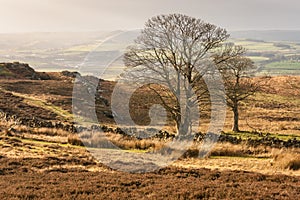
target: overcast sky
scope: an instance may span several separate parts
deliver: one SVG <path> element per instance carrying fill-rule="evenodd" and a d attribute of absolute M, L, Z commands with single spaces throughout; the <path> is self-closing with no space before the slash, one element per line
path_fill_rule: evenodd
<path fill-rule="evenodd" d="M 151 17 L 159 14 L 176 13 L 183 13 L 191 16 L 196 17 L 225 28 L 230 31 L 235 30 L 300 30 L 300 0 L 196 0 L 0 0 L 0 32 L 45 32 L 68 31 L 86 31 L 109 30 L 126 30 L 142 28 L 146 20 Z"/>

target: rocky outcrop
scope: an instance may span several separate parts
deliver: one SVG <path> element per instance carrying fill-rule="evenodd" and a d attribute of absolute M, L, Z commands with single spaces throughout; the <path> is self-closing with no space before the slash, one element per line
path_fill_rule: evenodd
<path fill-rule="evenodd" d="M 69 71 L 65 70 L 60 72 L 39 72 L 35 71 L 32 67 L 29 66 L 29 64 L 17 62 L 12 62 L 14 63 L 0 63 L 0 78 L 11 79 L 15 79 L 36 80 L 63 80 L 74 79 L 77 77 L 81 77 L 81 73 L 74 71 Z M 93 78 L 97 81 L 99 81 L 100 80 L 95 77 L 89 76 L 85 76 L 85 79 L 89 80 Z"/>
<path fill-rule="evenodd" d="M 19 79 L 38 80 L 48 80 L 51 78 L 50 77 L 47 73 L 41 72 L 37 72 L 27 64 L 23 63 L 15 62 L 11 63 L 0 63 L 0 77 L 2 78 L 15 79 Z"/>
<path fill-rule="evenodd" d="M 63 71 L 62 70 L 61 74 L 66 77 L 75 78 L 78 76 L 80 76 L 80 73 L 79 72 L 75 72 L 65 71 L 67 70 Z"/>

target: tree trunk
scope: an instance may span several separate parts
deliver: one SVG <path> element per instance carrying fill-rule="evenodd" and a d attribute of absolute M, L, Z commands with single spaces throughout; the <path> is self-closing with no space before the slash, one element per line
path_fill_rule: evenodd
<path fill-rule="evenodd" d="M 178 70 L 177 75 L 177 93 L 176 95 L 178 100 L 178 104 L 180 115 L 181 116 L 177 116 L 176 124 L 177 126 L 177 133 L 183 138 L 190 135 L 191 133 L 191 106 L 192 105 L 191 100 L 192 96 L 190 84 L 191 81 L 182 80 L 180 72 Z"/>
<path fill-rule="evenodd" d="M 231 129 L 235 132 L 239 132 L 240 131 L 239 128 L 239 114 L 238 107 L 238 103 L 234 103 L 234 105 L 232 109 L 234 114 L 234 116 L 233 129 Z"/>
<path fill-rule="evenodd" d="M 190 104 L 187 104 L 185 110 L 185 112 L 180 114 L 180 116 L 177 116 L 176 121 L 177 134 L 183 137 L 184 137 L 190 134 L 191 132 L 191 111 L 189 105 Z"/>
<path fill-rule="evenodd" d="M 180 116 L 184 119 L 179 118 L 176 120 L 176 124 L 177 134 L 183 136 L 185 136 L 189 134 L 191 125 L 190 114 L 188 109 L 188 113 L 187 111 L 184 116 Z"/>

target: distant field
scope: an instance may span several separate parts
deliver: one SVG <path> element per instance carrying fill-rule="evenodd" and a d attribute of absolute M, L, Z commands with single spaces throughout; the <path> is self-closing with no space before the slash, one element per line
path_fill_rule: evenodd
<path fill-rule="evenodd" d="M 247 56 L 255 62 L 259 69 L 258 75 L 296 75 L 300 74 L 300 63 L 292 60 L 293 57 L 300 58 L 300 47 L 299 43 L 295 42 L 285 41 L 269 41 L 250 39 L 244 39 L 241 38 L 237 39 L 232 39 L 229 41 L 235 44 L 243 46 L 247 51 Z"/>
<path fill-rule="evenodd" d="M 259 62 L 268 60 L 270 58 L 259 56 L 248 56 L 248 58 L 249 58 L 254 62 Z"/>
<path fill-rule="evenodd" d="M 257 51 L 261 52 L 270 51 L 280 51 L 281 49 L 281 48 L 274 46 L 275 45 L 271 42 L 263 42 L 249 41 L 245 39 L 246 40 L 240 39 L 242 40 L 237 40 L 236 39 L 235 44 L 240 45 L 246 48 L 247 50 L 252 51 Z"/>
<path fill-rule="evenodd" d="M 114 79 L 122 69 L 119 65 L 115 65 L 115 63 L 111 63 L 119 53 L 124 51 L 126 47 L 130 45 L 131 42 L 140 32 L 125 32 L 115 31 L 113 32 L 69 33 L 42 33 L 19 35 L 0 35 L 0 58 L 1 62 L 9 62 L 18 61 L 28 63 L 37 70 L 42 71 L 60 71 L 64 70 L 77 71 L 81 69 L 77 66 L 82 66 L 85 71 L 93 73 L 98 71 L 111 64 L 109 70 L 103 78 Z M 259 66 L 260 74 L 275 75 L 282 75 L 299 74 L 299 65 L 294 63 L 290 63 L 290 57 L 300 57 L 300 45 L 299 32 L 295 31 L 282 31 L 250 32 L 232 32 L 232 38 L 227 41 L 237 45 L 241 45 L 247 49 L 247 56 L 250 58 Z M 0 75 L 6 74 L 0 71 Z"/>
<path fill-rule="evenodd" d="M 270 63 L 266 65 L 265 65 L 262 71 L 263 72 L 271 74 L 277 74 L 282 75 L 280 74 L 300 75 L 300 62 L 288 61 L 279 61 L 281 62 L 276 62 Z"/>

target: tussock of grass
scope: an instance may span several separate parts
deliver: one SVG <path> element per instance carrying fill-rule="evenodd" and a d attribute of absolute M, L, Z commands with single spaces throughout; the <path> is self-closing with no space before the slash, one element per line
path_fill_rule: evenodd
<path fill-rule="evenodd" d="M 198 158 L 199 156 L 199 149 L 195 148 L 191 148 L 187 150 L 181 157 L 182 158 Z"/>
<path fill-rule="evenodd" d="M 69 135 L 68 138 L 68 144 L 83 146 L 83 144 L 89 147 L 98 148 L 115 148 L 115 146 L 122 149 L 129 150 L 155 150 L 160 149 L 164 146 L 164 142 L 157 139 L 138 139 L 128 136 L 110 133 L 94 133 L 92 134 L 88 132 L 83 132 L 79 134 L 81 135 L 73 134 Z"/>
<path fill-rule="evenodd" d="M 84 146 L 83 142 L 82 141 L 78 136 L 79 135 L 73 134 L 71 136 L 71 133 L 68 137 L 68 143 L 72 145 L 79 146 Z"/>
<path fill-rule="evenodd" d="M 278 167 L 282 169 L 296 170 L 300 170 L 300 153 L 298 152 L 285 152 L 281 150 L 282 151 L 277 151 L 274 153 L 273 154 L 273 164 Z"/>
<path fill-rule="evenodd" d="M 38 128 L 33 128 L 23 125 L 19 125 L 15 122 L 11 120 L 7 121 L 0 121 L 0 126 L 7 132 L 16 133 L 21 134 L 28 133 L 36 135 L 54 136 L 58 136 L 67 137 L 69 134 L 70 133 L 66 131 L 61 129 L 53 128 L 48 128 L 44 127 Z"/>
<path fill-rule="evenodd" d="M 33 133 L 38 134 L 43 134 L 49 136 L 65 136 L 69 135 L 69 132 L 65 131 L 61 129 L 51 128 L 34 128 L 33 131 Z"/>
<path fill-rule="evenodd" d="M 271 149 L 263 146 L 253 147 L 251 147 L 245 144 L 234 145 L 229 143 L 218 143 L 213 149 L 210 154 L 209 156 L 217 156 L 234 157 L 238 157 L 257 156 L 267 156 L 271 153 Z"/>

